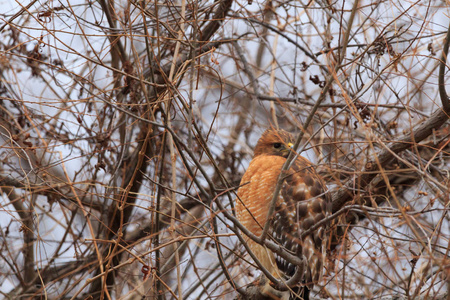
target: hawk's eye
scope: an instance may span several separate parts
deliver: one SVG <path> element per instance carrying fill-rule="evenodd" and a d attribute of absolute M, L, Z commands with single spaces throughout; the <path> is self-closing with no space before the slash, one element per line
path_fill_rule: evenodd
<path fill-rule="evenodd" d="M 273 144 L 274 148 L 278 149 L 281 148 L 282 144 L 280 143 L 275 143 Z"/>

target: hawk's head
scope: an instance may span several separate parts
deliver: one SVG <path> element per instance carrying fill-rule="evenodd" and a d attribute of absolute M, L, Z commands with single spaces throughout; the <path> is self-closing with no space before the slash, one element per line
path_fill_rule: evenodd
<path fill-rule="evenodd" d="M 294 143 L 294 137 L 289 133 L 283 130 L 279 130 L 267 129 L 262 135 L 254 149 L 254 156 L 263 155 L 274 155 L 278 156 L 287 157 Z"/>

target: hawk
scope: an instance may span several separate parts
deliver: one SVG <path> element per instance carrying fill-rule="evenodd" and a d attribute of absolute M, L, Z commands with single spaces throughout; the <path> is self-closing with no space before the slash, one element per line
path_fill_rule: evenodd
<path fill-rule="evenodd" d="M 309 299 L 309 289 L 321 279 L 326 249 L 326 226 L 321 226 L 305 237 L 301 238 L 301 234 L 326 217 L 331 214 L 331 202 L 324 182 L 315 169 L 313 164 L 301 156 L 297 157 L 287 172 L 278 197 L 273 215 L 267 216 L 280 173 L 294 142 L 293 136 L 286 131 L 267 129 L 258 141 L 254 150 L 254 156 L 241 181 L 241 186 L 237 192 L 236 207 L 236 215 L 241 224 L 256 236 L 260 236 L 266 223 L 270 223 L 268 238 L 292 253 L 304 259 L 305 263 L 302 279 L 292 298 L 297 299 Z M 294 275 L 297 267 L 263 246 L 248 238 L 247 242 L 250 249 L 265 268 L 276 278 L 285 280 Z M 266 291 L 262 293 L 268 295 Z"/>

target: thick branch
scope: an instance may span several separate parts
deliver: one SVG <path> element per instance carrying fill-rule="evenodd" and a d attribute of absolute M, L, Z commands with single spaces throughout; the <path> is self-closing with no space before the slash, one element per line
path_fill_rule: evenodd
<path fill-rule="evenodd" d="M 111 208 L 108 218 L 108 226 L 106 234 L 106 240 L 117 238 L 117 242 L 126 248 L 127 244 L 123 238 L 124 224 L 128 223 L 136 200 L 135 196 L 139 191 L 142 184 L 142 180 L 148 164 L 148 160 L 144 159 L 145 156 L 152 157 L 149 152 L 152 148 L 148 145 L 149 135 L 149 130 L 148 126 L 143 126 L 141 133 L 138 138 L 139 143 L 130 159 L 123 162 L 122 168 L 128 170 L 122 184 L 122 193 L 115 197 L 116 201 Z M 105 284 L 109 290 L 114 284 L 115 280 L 115 271 L 107 272 L 108 269 L 111 270 L 120 263 L 123 251 L 116 252 L 118 244 L 113 249 L 109 249 L 109 245 L 102 256 L 110 258 L 103 265 L 107 275 L 105 282 L 101 276 L 91 284 L 90 291 L 90 295 L 96 299 L 103 298 Z M 100 266 L 96 272 L 96 276 L 102 273 Z"/>
<path fill-rule="evenodd" d="M 449 112 L 445 112 L 439 109 L 429 119 L 413 128 L 410 133 L 400 137 L 398 141 L 388 144 L 386 149 L 382 151 L 378 154 L 378 164 L 371 160 L 368 160 L 365 165 L 365 168 L 357 178 L 349 180 L 342 188 L 333 193 L 332 197 L 333 201 L 333 212 L 335 212 L 342 208 L 345 204 L 353 199 L 354 195 L 354 190 L 364 190 L 378 174 L 376 171 L 381 169 L 394 159 L 394 153 L 398 154 L 403 151 L 412 147 L 416 143 L 422 141 L 431 135 L 433 131 L 439 128 L 448 120 Z"/>

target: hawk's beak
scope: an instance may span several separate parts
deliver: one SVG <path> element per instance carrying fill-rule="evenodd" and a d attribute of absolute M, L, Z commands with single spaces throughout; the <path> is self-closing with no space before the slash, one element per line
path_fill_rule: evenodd
<path fill-rule="evenodd" d="M 286 146 L 288 147 L 284 147 L 284 149 L 282 151 L 286 156 L 289 155 L 290 151 L 294 149 L 293 148 L 294 144 L 292 143 L 287 143 Z"/>

